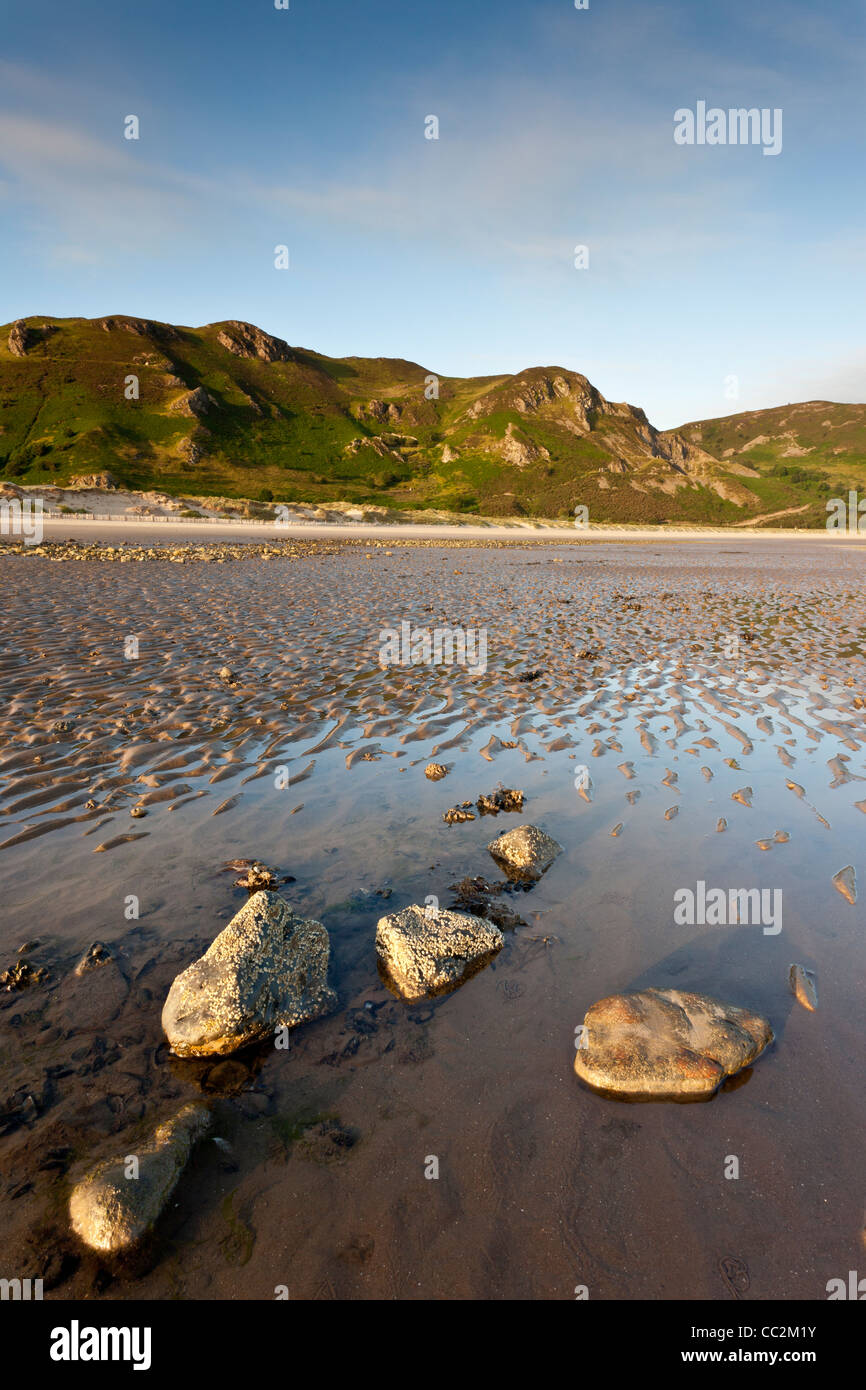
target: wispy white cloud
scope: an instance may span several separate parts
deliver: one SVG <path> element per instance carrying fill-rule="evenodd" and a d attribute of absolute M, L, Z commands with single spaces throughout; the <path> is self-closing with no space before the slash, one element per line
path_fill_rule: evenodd
<path fill-rule="evenodd" d="M 47 261 L 74 258 L 83 261 L 121 258 L 138 253 L 160 253 L 190 232 L 200 207 L 201 187 L 176 170 L 151 164 L 137 156 L 134 142 L 125 142 L 120 134 L 116 147 L 68 124 L 0 111 L 0 167 L 4 173 L 0 194 L 7 207 L 14 204 L 20 210 L 15 216 L 37 232 Z"/>

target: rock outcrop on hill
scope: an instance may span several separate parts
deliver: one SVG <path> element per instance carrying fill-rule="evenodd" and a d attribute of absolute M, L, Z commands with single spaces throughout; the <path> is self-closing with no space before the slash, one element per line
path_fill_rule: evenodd
<path fill-rule="evenodd" d="M 266 362 L 291 361 L 292 354 L 287 343 L 283 340 L 267 333 L 253 325 L 238 321 L 230 321 L 221 326 L 217 339 L 221 346 L 236 356 L 244 358 L 257 358 Z"/>

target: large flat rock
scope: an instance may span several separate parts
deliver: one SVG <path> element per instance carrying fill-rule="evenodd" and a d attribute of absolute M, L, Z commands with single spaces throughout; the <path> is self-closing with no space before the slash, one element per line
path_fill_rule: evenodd
<path fill-rule="evenodd" d="M 578 1038 L 574 1067 L 579 1077 L 595 1089 L 617 1096 L 694 1099 L 710 1096 L 725 1079 L 752 1063 L 773 1039 L 772 1027 L 766 1019 L 745 1009 L 699 994 L 675 989 L 653 989 L 610 996 L 593 1004 L 585 1015 L 582 1035 Z"/>

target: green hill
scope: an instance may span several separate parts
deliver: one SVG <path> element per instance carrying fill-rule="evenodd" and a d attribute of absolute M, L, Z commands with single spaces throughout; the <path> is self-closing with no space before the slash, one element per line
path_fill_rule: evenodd
<path fill-rule="evenodd" d="M 825 525 L 827 517 L 826 502 L 829 497 L 846 497 L 849 488 L 863 493 L 866 483 L 866 404 L 852 405 L 816 400 L 684 424 L 677 432 L 692 444 L 707 450 L 723 464 L 734 464 L 751 469 L 757 476 L 749 481 L 750 488 L 765 503 L 765 511 L 805 505 L 808 509 L 796 518 L 796 525 Z M 777 519 L 779 525 L 791 524 L 791 517 Z"/>
<path fill-rule="evenodd" d="M 789 473 L 776 475 L 777 456 L 740 434 L 734 421 L 759 420 L 776 412 L 689 425 L 680 431 L 658 432 L 638 407 L 608 402 L 584 376 L 558 367 L 534 367 L 513 375 L 465 379 L 439 377 L 416 363 L 396 359 L 332 358 L 287 343 L 250 325 L 231 320 L 195 329 L 121 316 L 95 320 L 27 318 L 0 330 L 0 478 L 21 483 L 62 485 L 74 477 L 108 470 L 130 489 L 291 501 L 374 503 L 403 509 L 434 508 L 492 515 L 565 516 L 585 504 L 591 520 L 733 522 L 821 497 Z M 857 430 L 841 423 L 823 442 L 821 459 L 842 466 L 832 447 L 842 445 L 855 463 Z M 862 435 L 866 407 L 826 406 L 824 412 L 860 412 Z"/>

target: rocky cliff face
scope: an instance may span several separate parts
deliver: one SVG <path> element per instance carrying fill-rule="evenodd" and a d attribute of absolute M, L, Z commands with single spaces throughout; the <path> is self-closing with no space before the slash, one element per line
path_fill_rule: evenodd
<path fill-rule="evenodd" d="M 28 347 L 32 339 L 32 334 L 24 321 L 18 321 L 13 324 L 8 337 L 8 346 L 10 351 L 14 356 L 21 357 L 25 356 Z"/>
<path fill-rule="evenodd" d="M 256 358 L 265 362 L 286 362 L 292 360 L 292 354 L 288 344 L 282 339 L 275 337 L 252 325 L 239 321 L 229 321 L 220 327 L 216 338 L 220 345 L 236 356 L 249 359 Z"/>
<path fill-rule="evenodd" d="M 548 450 L 543 446 L 534 443 L 517 431 L 513 423 L 509 423 L 501 445 L 501 456 L 509 463 L 522 468 L 540 459 L 549 459 L 550 455 Z"/>
<path fill-rule="evenodd" d="M 532 369 L 510 380 L 506 385 L 497 385 L 480 397 L 466 412 L 468 419 L 479 419 L 501 410 L 514 410 L 526 416 L 550 413 L 546 408 L 555 403 L 559 406 L 557 414 L 573 423 L 577 432 L 588 432 L 591 428 L 592 412 L 607 403 L 586 378 L 577 373 L 558 372 L 554 369 Z"/>
<path fill-rule="evenodd" d="M 153 321 L 124 317 L 101 319 L 100 326 L 104 332 L 125 331 L 136 336 L 158 341 L 175 341 L 179 337 L 177 330 L 171 325 Z"/>
<path fill-rule="evenodd" d="M 204 388 L 200 386 L 186 393 L 173 402 L 170 408 L 175 412 L 190 417 L 199 418 L 209 412 L 216 404 L 213 398 Z"/>
<path fill-rule="evenodd" d="M 551 459 L 551 448 L 535 436 L 535 426 L 588 441 L 609 456 L 598 472 L 618 475 L 641 474 L 641 488 L 662 487 L 666 492 L 705 477 L 707 470 L 717 466 L 717 461 L 703 449 L 674 432 L 660 432 L 651 425 L 642 409 L 626 403 L 609 402 L 583 374 L 552 368 L 534 368 L 489 388 L 465 410 L 463 420 L 483 424 L 505 413 L 517 413 L 522 417 L 520 426 L 510 421 L 502 434 L 484 440 L 485 449 L 519 468 Z"/>

